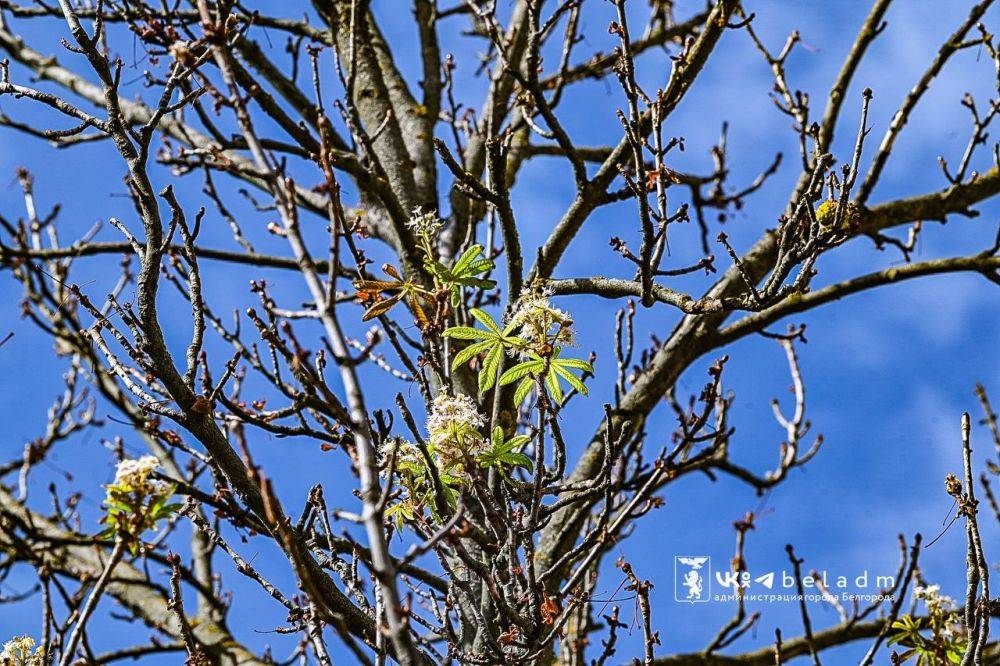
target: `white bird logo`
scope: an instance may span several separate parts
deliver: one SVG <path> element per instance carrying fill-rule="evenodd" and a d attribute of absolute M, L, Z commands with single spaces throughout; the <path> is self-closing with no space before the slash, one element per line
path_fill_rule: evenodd
<path fill-rule="evenodd" d="M 695 571 L 700 570 L 707 561 L 709 557 L 679 557 L 678 560 L 681 563 L 690 567 Z"/>

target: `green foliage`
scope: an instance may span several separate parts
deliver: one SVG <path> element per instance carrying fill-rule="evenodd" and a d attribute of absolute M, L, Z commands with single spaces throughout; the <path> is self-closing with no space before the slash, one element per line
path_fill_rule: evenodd
<path fill-rule="evenodd" d="M 425 267 L 451 294 L 451 302 L 453 307 L 458 307 L 462 299 L 462 289 L 466 287 L 473 288 L 491 289 L 496 286 L 495 281 L 476 277 L 491 270 L 495 267 L 493 260 L 488 258 L 480 258 L 484 250 L 483 245 L 476 244 L 471 247 L 449 268 L 440 262 L 429 256 L 425 258 Z"/>
<path fill-rule="evenodd" d="M 503 329 L 488 313 L 474 308 L 470 312 L 483 328 L 459 326 L 447 329 L 443 335 L 453 339 L 475 341 L 455 355 L 451 366 L 456 369 L 480 355 L 484 356 L 478 375 L 478 384 L 481 391 L 518 382 L 513 403 L 518 406 L 531 392 L 537 378 L 543 376 L 546 392 L 559 403 L 564 397 L 563 383 L 585 395 L 589 392 L 582 379 L 572 371 L 594 372 L 592 365 L 584 360 L 560 357 L 562 349 L 556 342 L 571 339 L 569 316 L 548 305 L 547 299 L 532 294 Z M 520 353 L 524 358 L 516 365 L 499 375 L 500 362 L 505 352 Z M 526 332 L 529 337 L 524 337 L 516 331 Z"/>
<path fill-rule="evenodd" d="M 476 470 L 493 468 L 509 483 L 514 467 L 535 473 L 533 461 L 521 451 L 532 439 L 527 435 L 516 434 L 506 439 L 503 428 L 495 426 L 485 438 L 486 421 L 474 399 L 466 395 L 452 395 L 442 392 L 435 399 L 427 419 L 427 444 L 420 449 L 409 443 L 398 445 L 394 468 L 383 472 L 397 475 L 400 485 L 405 491 L 385 513 L 400 529 L 405 523 L 419 520 L 425 509 L 440 519 L 445 504 L 454 510 L 461 490 L 482 477 Z M 479 358 L 478 385 L 481 393 L 516 383 L 512 407 L 520 405 L 540 380 L 547 395 L 557 402 L 563 401 L 566 386 L 585 395 L 589 393 L 580 373 L 594 373 L 593 365 L 580 359 L 561 357 L 563 343 L 572 343 L 572 320 L 569 315 L 550 305 L 545 294 L 536 290 L 523 295 L 506 325 L 502 326 L 487 312 L 474 308 L 468 310 L 479 326 L 453 326 L 442 332 L 445 338 L 468 343 L 451 360 L 454 371 Z M 448 285 L 454 299 L 467 286 L 485 286 L 478 275 L 492 267 L 492 261 L 480 258 L 483 248 L 474 245 L 449 269 L 431 258 L 429 250 L 425 249 L 426 264 L 440 284 Z M 501 373 L 500 368 L 506 355 L 520 357 L 515 365 Z"/>
<path fill-rule="evenodd" d="M 139 493 L 110 491 L 104 504 L 108 512 L 103 520 L 106 528 L 99 534 L 99 538 L 111 539 L 119 538 L 128 543 L 132 555 L 138 554 L 142 533 L 155 529 L 158 521 L 168 519 L 180 510 L 181 503 L 167 503 L 176 490 L 171 486 L 163 495 L 145 496 Z"/>
<path fill-rule="evenodd" d="M 898 618 L 890 627 L 896 633 L 890 634 L 889 644 L 908 648 L 899 656 L 902 663 L 912 659 L 917 666 L 942 666 L 961 663 L 967 646 L 968 640 L 960 621 L 955 604 L 950 598 L 939 595 L 937 585 L 915 588 L 914 597 L 924 600 L 927 610 L 927 616 L 922 618 L 905 615 Z"/>
<path fill-rule="evenodd" d="M 502 386 L 519 381 L 514 396 L 514 404 L 519 405 L 531 392 L 536 385 L 536 378 L 544 374 L 545 378 L 543 384 L 548 395 L 556 402 L 561 402 L 564 396 L 561 381 L 587 396 L 589 392 L 582 379 L 571 371 L 576 370 L 589 373 L 594 373 L 593 365 L 577 358 L 560 358 L 561 348 L 555 346 L 550 357 L 545 358 L 533 353 L 528 353 L 528 360 L 522 362 L 502 374 L 497 384 Z"/>
<path fill-rule="evenodd" d="M 485 420 L 479 412 L 473 399 L 464 395 L 452 396 L 442 391 L 435 399 L 427 419 L 428 440 L 423 449 L 403 440 L 397 443 L 394 468 L 383 472 L 396 474 L 400 484 L 406 491 L 404 497 L 387 509 L 386 516 L 394 520 L 399 529 L 406 522 L 416 520 L 427 507 L 436 519 L 442 519 L 440 501 L 452 509 L 457 507 L 460 488 L 469 481 L 468 470 L 475 466 L 475 458 L 483 449 L 484 440 L 481 430 L 485 425 Z M 391 456 L 384 456 L 382 461 L 387 462 Z"/>
<path fill-rule="evenodd" d="M 177 488 L 149 478 L 156 466 L 155 458 L 148 456 L 138 460 L 124 460 L 119 466 L 115 482 L 106 487 L 106 498 L 103 504 L 107 512 L 101 521 L 106 527 L 97 538 L 118 539 L 127 544 L 133 556 L 138 554 L 142 536 L 146 531 L 155 529 L 159 521 L 168 519 L 180 510 L 182 504 L 169 502 Z"/>
<path fill-rule="evenodd" d="M 903 615 L 892 624 L 892 629 L 898 631 L 888 639 L 890 645 L 897 644 L 908 649 L 899 655 L 902 663 L 914 659 L 917 666 L 942 666 L 961 663 L 967 643 L 956 636 L 946 637 L 926 637 L 920 633 L 929 629 L 930 621 L 922 618 L 915 618 L 909 615 Z"/>
<path fill-rule="evenodd" d="M 385 517 L 392 520 L 398 529 L 402 529 L 405 523 L 414 521 L 423 514 L 424 508 L 428 509 L 436 520 L 443 520 L 438 510 L 434 480 L 435 471 L 440 483 L 442 498 L 447 506 L 453 510 L 457 507 L 460 489 L 466 481 L 463 462 L 442 456 L 439 447 L 432 444 L 428 444 L 428 453 L 434 466 L 433 472 L 422 454 L 407 442 L 397 456 L 395 468 L 400 484 L 406 491 L 404 496 L 386 509 Z"/>
<path fill-rule="evenodd" d="M 522 435 L 516 435 L 505 441 L 503 429 L 498 426 L 492 430 L 489 448 L 477 457 L 477 461 L 480 467 L 496 467 L 504 477 L 508 479 L 506 467 L 523 467 L 533 472 L 533 464 L 531 459 L 520 451 L 530 440 L 530 436 Z"/>
<path fill-rule="evenodd" d="M 495 468 L 505 480 L 512 481 L 508 470 L 518 466 L 533 472 L 532 460 L 520 451 L 532 439 L 526 435 L 515 435 L 505 440 L 503 428 L 495 427 L 487 441 L 478 430 L 486 424 L 474 408 L 474 403 L 466 396 L 453 397 L 443 394 L 437 397 L 428 420 L 429 437 L 425 449 L 421 450 L 408 442 L 400 442 L 397 447 L 393 471 L 405 493 L 399 500 L 386 509 L 386 517 L 394 521 L 399 530 L 405 523 L 415 521 L 428 509 L 437 521 L 447 517 L 440 515 L 445 506 L 452 510 L 456 508 L 461 490 L 482 477 L 475 470 Z M 387 462 L 388 456 L 384 456 L 382 461 Z"/>
<path fill-rule="evenodd" d="M 445 337 L 461 340 L 476 340 L 480 341 L 469 345 L 454 357 L 451 368 L 456 369 L 481 354 L 485 355 L 478 377 L 479 390 L 483 392 L 495 386 L 497 376 L 502 356 L 505 352 L 511 350 L 515 351 L 525 349 L 528 342 L 514 333 L 518 326 L 516 322 L 512 323 L 501 329 L 498 323 L 486 312 L 474 308 L 469 311 L 484 328 L 460 327 L 451 327 L 444 332 Z"/>

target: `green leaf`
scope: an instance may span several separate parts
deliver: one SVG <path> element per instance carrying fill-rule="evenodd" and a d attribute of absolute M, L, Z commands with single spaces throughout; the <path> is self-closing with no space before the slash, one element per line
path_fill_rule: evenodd
<path fill-rule="evenodd" d="M 503 347 L 495 344 L 485 358 L 482 368 L 479 373 L 478 383 L 481 394 L 494 386 L 503 352 Z"/>
<path fill-rule="evenodd" d="M 481 330 L 469 327 L 451 327 L 444 331 L 443 336 L 449 338 L 467 340 L 480 339 L 488 337 L 488 333 Z"/>
<path fill-rule="evenodd" d="M 468 265 L 463 272 L 463 275 L 473 276 L 487 271 L 495 267 L 495 262 L 491 259 L 485 258 L 473 262 Z"/>
<path fill-rule="evenodd" d="M 515 466 L 525 467 L 529 472 L 533 472 L 533 461 L 524 454 L 522 453 L 509 453 L 501 457 L 502 462 Z"/>
<path fill-rule="evenodd" d="M 466 287 L 472 287 L 484 289 L 490 289 L 496 286 L 496 282 L 493 280 L 476 278 L 474 277 L 463 277 L 456 281 L 456 283 Z M 458 291 L 457 286 L 454 291 Z"/>
<path fill-rule="evenodd" d="M 563 392 L 556 373 L 550 371 L 547 375 L 544 382 L 549 394 L 556 403 L 561 403 L 563 398 Z"/>
<path fill-rule="evenodd" d="M 564 359 L 560 357 L 555 363 L 564 367 L 580 370 L 593 374 L 594 373 L 594 369 L 591 363 L 579 359 L 569 358 Z"/>
<path fill-rule="evenodd" d="M 502 335 L 502 331 L 494 319 L 486 312 L 476 308 L 471 308 L 470 312 L 484 327 L 498 335 Z"/>
<path fill-rule="evenodd" d="M 552 369 L 561 377 L 575 389 L 579 392 L 585 395 L 589 395 L 589 390 L 583 382 L 573 374 L 566 370 L 560 365 L 553 365 Z"/>
<path fill-rule="evenodd" d="M 504 372 L 499 379 L 499 385 L 503 386 L 525 378 L 529 373 L 540 372 L 544 367 L 544 361 L 538 360 L 525 361 Z M 533 381 L 529 377 L 528 381 Z"/>
<path fill-rule="evenodd" d="M 523 435 L 516 435 L 505 441 L 503 430 L 499 425 L 491 432 L 491 449 L 481 454 L 478 458 L 479 467 L 497 467 L 505 477 L 509 479 L 503 467 L 504 465 L 525 467 L 533 472 L 533 462 L 524 454 L 515 450 L 530 442 L 530 437 Z"/>
<path fill-rule="evenodd" d="M 482 392 L 496 385 L 496 376 L 499 371 L 504 351 L 508 349 L 521 349 L 527 344 L 522 338 L 511 336 L 509 326 L 507 331 L 501 331 L 496 321 L 487 313 L 478 309 L 469 310 L 474 318 L 484 326 L 486 330 L 468 327 L 453 327 L 446 330 L 444 335 L 450 338 L 469 340 L 483 340 L 459 352 L 452 361 L 452 368 L 456 369 L 473 358 L 477 354 L 486 353 L 484 364 L 480 369 L 478 385 Z"/>
<path fill-rule="evenodd" d="M 453 281 L 454 277 L 452 273 L 445 265 L 438 261 L 434 260 L 426 260 L 424 263 L 428 270 L 444 282 L 449 282 Z"/>
<path fill-rule="evenodd" d="M 524 379 L 523 379 L 516 389 L 514 396 L 514 405 L 520 405 L 535 386 L 535 381 L 529 377 Z"/>
<path fill-rule="evenodd" d="M 480 255 L 485 248 L 479 244 L 474 244 L 469 249 L 464 252 L 454 264 L 452 269 L 453 273 L 458 275 L 468 272 L 463 270 L 472 263 L 474 259 Z"/>
<path fill-rule="evenodd" d="M 155 519 L 159 519 L 171 516 L 177 512 L 182 508 L 182 504 L 178 503 L 173 503 L 158 507 L 152 516 Z"/>
<path fill-rule="evenodd" d="M 407 502 L 400 502 L 389 507 L 385 513 L 385 517 L 393 519 L 396 525 L 397 529 L 401 529 L 406 521 L 413 520 L 414 516 L 414 512 L 412 506 Z"/>
<path fill-rule="evenodd" d="M 478 354 L 483 352 L 490 347 L 493 343 L 487 340 L 470 345 L 457 354 L 454 359 L 452 365 L 452 369 L 455 370 Z"/>
<path fill-rule="evenodd" d="M 524 446 L 531 441 L 531 437 L 524 435 L 517 435 L 509 439 L 505 446 L 510 448 L 506 450 L 511 450 L 520 448 Z"/>
<path fill-rule="evenodd" d="M 130 513 L 134 510 L 132 506 L 123 502 L 122 502 L 109 498 L 105 500 L 104 505 L 111 511 L 113 510 L 125 514 Z"/>

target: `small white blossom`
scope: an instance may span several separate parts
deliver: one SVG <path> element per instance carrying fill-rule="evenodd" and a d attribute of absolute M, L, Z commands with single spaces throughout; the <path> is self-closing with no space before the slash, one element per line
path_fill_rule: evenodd
<path fill-rule="evenodd" d="M 407 222 L 407 226 L 420 234 L 428 236 L 434 236 L 441 228 L 443 224 L 437 214 L 433 212 L 424 213 L 419 206 L 412 211 L 410 220 Z"/>
<path fill-rule="evenodd" d="M 169 518 L 176 510 L 178 505 L 169 505 L 164 502 L 175 492 L 173 486 L 162 480 L 150 478 L 160 465 L 155 456 L 144 456 L 137 459 L 124 459 L 118 464 L 114 482 L 106 486 L 106 499 L 104 505 L 107 513 L 101 520 L 106 529 L 101 533 L 104 538 L 121 538 L 127 541 L 134 556 L 138 552 L 140 545 L 139 539 L 144 532 L 155 527 L 158 521 Z"/>
<path fill-rule="evenodd" d="M 30 636 L 16 636 L 3 644 L 3 651 L 0 655 L 0 663 L 4 666 L 42 666 L 43 662 L 43 657 L 40 650 L 33 652 L 35 646 L 35 642 Z"/>
<path fill-rule="evenodd" d="M 151 455 L 147 455 L 137 459 L 125 459 L 120 462 L 116 470 L 115 485 L 126 486 L 136 489 L 146 486 L 150 475 L 158 468 L 159 462 L 157 458 Z"/>
<path fill-rule="evenodd" d="M 380 448 L 380 473 L 383 477 L 387 477 L 390 471 L 388 467 L 393 453 L 393 448 L 395 445 L 395 471 L 399 471 L 409 466 L 418 466 L 423 463 L 420 453 L 414 444 L 409 441 L 401 438 L 396 446 L 395 440 L 386 442 L 384 446 Z"/>
<path fill-rule="evenodd" d="M 430 433 L 445 430 L 457 424 L 462 424 L 477 429 L 485 427 L 485 419 L 479 412 L 475 401 L 467 395 L 459 395 L 455 397 L 442 393 L 435 397 L 430 415 L 427 420 L 427 428 Z"/>
<path fill-rule="evenodd" d="M 572 318 L 567 312 L 551 305 L 549 299 L 550 294 L 547 290 L 531 289 L 526 289 L 519 298 L 515 310 L 508 321 L 513 324 L 520 324 L 527 336 L 541 342 L 548 342 L 547 336 L 554 334 L 553 342 L 572 344 L 573 340 L 572 326 L 573 322 Z"/>
<path fill-rule="evenodd" d="M 442 393 L 435 398 L 426 425 L 430 438 L 430 443 L 446 462 L 460 460 L 462 452 L 470 452 L 483 441 L 479 432 L 486 424 L 485 418 L 480 414 L 474 400 L 466 395 L 452 396 Z"/>
<path fill-rule="evenodd" d="M 935 639 L 942 638 L 950 641 L 965 634 L 965 629 L 958 616 L 958 606 L 953 598 L 940 594 L 940 585 L 915 586 L 912 593 L 914 600 L 922 600 L 926 607 L 933 631 Z"/>
<path fill-rule="evenodd" d="M 919 600 L 923 600 L 928 608 L 929 612 L 944 611 L 950 611 L 957 608 L 956 602 L 950 597 L 940 594 L 940 585 L 934 584 L 923 586 L 915 586 L 913 590 L 913 598 Z"/>

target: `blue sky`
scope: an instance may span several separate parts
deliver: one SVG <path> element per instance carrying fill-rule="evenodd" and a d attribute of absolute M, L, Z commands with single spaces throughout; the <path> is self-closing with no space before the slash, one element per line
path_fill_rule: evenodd
<path fill-rule="evenodd" d="M 997 287 L 972 274 L 916 280 L 855 296 L 790 320 L 808 324 L 808 344 L 798 348 L 808 395 L 808 417 L 826 440 L 819 457 L 770 494 L 745 551 L 751 572 L 786 568 L 784 545 L 793 542 L 806 567 L 849 575 L 895 573 L 898 533 L 936 537 L 952 504 L 942 488 L 945 473 L 960 470 L 959 417 L 966 409 L 979 416 L 972 385 L 982 381 L 1000 403 Z M 687 148 L 670 167 L 705 171 L 711 164 L 708 149 L 727 120 L 733 185 L 748 182 L 782 150 L 784 167 L 723 227 L 738 251 L 746 249 L 780 214 L 798 172 L 793 132 L 767 96 L 772 82 L 768 68 L 743 32 L 728 32 L 692 91 L 668 123 L 667 134 L 685 136 Z M 666 506 L 644 520 L 620 547 L 641 577 L 653 580 L 654 624 L 664 641 L 657 654 L 703 648 L 734 609 L 726 604 L 685 605 L 673 602 L 673 556 L 704 553 L 724 565 L 735 547 L 732 521 L 761 506 L 761 498 L 733 481 L 691 476 L 665 489 Z M 11 131 L 0 132 L 0 213 L 11 219 L 24 214 L 13 170 L 24 165 L 34 172 L 39 205 L 64 204 L 58 228 L 66 243 L 112 215 L 136 224 L 123 192 L 121 163 L 105 143 L 62 152 Z M 971 3 L 912 0 L 890 9 L 887 29 L 872 46 L 848 96 L 833 153 L 846 159 L 856 133 L 861 88 L 874 89 L 869 123 L 874 129 L 864 156 L 869 159 L 894 110 Z M 913 116 L 871 200 L 875 203 L 945 187 L 936 156 L 957 160 L 968 138 L 969 122 L 958 100 L 968 90 L 985 106 L 994 77 L 986 54 L 971 49 L 956 55 Z M 0 283 L 0 321 L 15 337 L 0 350 L 0 404 L 6 435 L 0 442 L 4 460 L 19 454 L 25 442 L 41 434 L 47 407 L 58 393 L 63 364 L 50 353 L 51 345 L 18 316 L 18 287 L 6 276 Z M 759 35 L 776 50 L 791 29 L 799 29 L 804 42 L 788 62 L 790 85 L 810 92 L 818 107 L 869 5 L 853 1 L 752 3 Z M 789 401 L 789 378 L 782 350 L 774 341 L 752 336 L 727 348 L 726 388 L 735 392 L 733 458 L 762 472 L 775 462 L 783 433 L 771 416 L 769 400 Z M 252 441 L 256 459 L 272 474 L 284 500 L 296 511 L 312 483 L 321 482 L 347 507 L 352 507 L 351 478 L 339 453 L 322 454 L 314 443 L 259 436 Z M 62 444 L 33 480 L 33 498 L 44 505 L 46 483 L 69 472 L 64 489 L 83 492 L 84 527 L 97 531 L 97 509 L 114 464 L 99 440 L 121 433 L 136 454 L 140 444 L 109 421 L 107 428 Z M 560 163 L 542 157 L 520 174 L 513 198 L 528 250 L 542 242 L 575 193 L 570 172 Z M 557 276 L 629 273 L 606 245 L 613 234 L 637 244 L 634 203 L 599 210 L 573 242 Z M 560 106 L 561 119 L 581 146 L 616 142 L 621 132 L 613 113 L 624 101 L 613 79 L 579 84 Z M 292 648 L 291 639 L 266 632 L 284 621 L 281 609 L 241 578 L 228 562 L 219 561 L 224 586 L 239 598 L 229 623 L 251 648 L 271 644 L 279 657 Z M 981 217 L 927 224 L 914 260 L 969 254 L 988 247 L 995 233 L 1000 204 L 980 205 Z M 598 353 L 596 388 L 611 386 L 614 302 L 578 297 L 561 302 L 579 321 L 579 351 Z M 221 313 L 250 303 L 246 280 L 259 275 L 278 281 L 275 293 L 293 305 L 304 292 L 290 275 L 205 264 L 205 278 L 213 305 Z M 817 286 L 898 263 L 899 255 L 860 239 L 821 259 Z M 960 597 L 964 578 L 964 530 L 953 528 L 921 555 L 924 577 Z M 397 0 L 375 0 L 376 11 L 411 80 L 418 76 L 412 15 L 395 9 Z M 769 644 L 777 626 L 787 638 L 802 633 L 797 609 L 792 603 L 750 605 L 764 614 L 759 626 L 734 647 L 745 651 Z M 443 47 L 455 53 L 459 63 L 457 97 L 474 108 L 482 102 L 482 82 L 472 77 L 478 47 L 455 39 L 452 27 Z M 598 388 L 588 402 L 580 402 L 563 418 L 571 454 L 578 453 L 598 422 L 599 405 L 610 396 Z M 578 56 L 611 49 L 612 4 L 589 2 Z M 238 547 L 289 593 L 295 589 L 287 566 L 260 539 Z M 113 258 L 78 263 L 76 280 L 94 296 L 105 293 L 117 277 Z M 37 599 L 16 608 L 0 604 L 0 634 L 38 633 Z M 665 337 L 678 319 L 675 310 L 659 307 L 638 314 L 638 341 Z M 254 241 L 260 251 L 288 253 L 281 240 L 262 234 L 262 220 L 227 186 L 226 201 L 256 229 Z M 189 325 L 179 300 L 164 292 L 161 314 L 176 349 L 182 350 Z M 188 207 L 206 204 L 198 181 L 154 169 L 155 185 L 173 184 Z M 377 371 L 365 374 L 371 408 L 390 408 L 394 392 L 405 389 Z M 674 231 L 671 261 L 680 266 L 699 257 L 694 225 Z M 678 395 L 699 392 L 714 355 L 699 360 L 678 382 Z M 14 20 L 14 28 L 41 39 L 51 53 L 66 27 L 56 22 L 34 27 Z M 223 222 L 210 209 L 203 238 L 206 246 L 235 248 Z M 667 74 L 662 53 L 640 62 L 641 84 L 654 89 Z M 0 110 L 20 120 L 54 121 L 26 102 L 2 98 Z M 94 637 L 97 649 L 146 632 L 99 619 L 113 634 Z M 647 425 L 652 441 L 668 438 L 673 418 L 662 408 Z M 5 595 L 31 586 L 31 571 L 22 569 L 0 586 Z M 976 428 L 973 441 L 979 463 L 991 452 L 985 429 Z M 638 653 L 641 632 L 631 632 L 618 652 L 623 661 Z M 609 560 L 599 591 L 610 595 L 620 582 Z M 669 285 L 695 293 L 707 279 L 690 275 Z M 812 607 L 814 627 L 836 622 L 831 608 Z M 220 368 L 229 354 L 214 340 L 207 348 Z M 293 16 L 302 10 L 268 2 L 261 8 Z M 119 35 L 118 48 L 131 65 L 131 37 Z M 680 0 L 677 15 L 686 17 L 702 3 Z M 987 549 L 1000 543 L 995 523 L 986 530 Z M 632 1 L 637 26 L 647 3 Z M 985 22 L 995 30 L 1000 14 L 995 8 Z M 117 240 L 115 230 L 105 227 L 98 239 Z M 79 58 L 62 51 L 60 59 L 79 67 Z M 127 81 L 140 75 L 142 64 L 124 74 Z M 849 660 L 858 650 L 850 647 L 837 658 Z M 628 623 L 633 611 L 626 600 L 622 613 Z M 26 81 L 25 72 L 14 68 L 14 80 Z M 989 168 L 985 153 L 974 166 Z"/>

